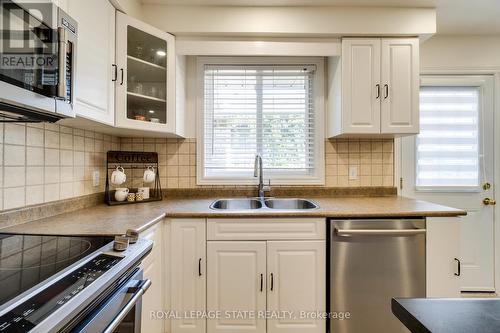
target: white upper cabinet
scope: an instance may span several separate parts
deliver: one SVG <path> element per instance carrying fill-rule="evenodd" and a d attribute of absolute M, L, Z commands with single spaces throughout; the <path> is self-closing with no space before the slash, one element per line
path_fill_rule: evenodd
<path fill-rule="evenodd" d="M 419 130 L 419 51 L 419 43 L 418 38 L 344 38 L 342 42 L 342 54 L 341 61 L 329 60 L 329 108 L 328 131 L 329 137 L 342 136 L 370 136 L 383 135 L 388 136 L 417 134 Z"/>
<path fill-rule="evenodd" d="M 179 125 L 176 121 L 176 71 L 175 40 L 174 36 L 167 33 L 122 13 L 117 12 L 116 56 L 118 71 L 116 85 L 116 127 L 176 135 L 179 131 Z"/>
<path fill-rule="evenodd" d="M 381 133 L 407 134 L 413 134 L 418 133 L 419 125 L 419 48 L 418 39 L 414 38 L 408 39 L 396 39 L 382 39 L 382 53 L 381 80 L 384 89 L 383 94 L 381 114 Z"/>
<path fill-rule="evenodd" d="M 351 40 L 345 40 L 342 45 L 342 108 L 343 112 L 342 123 L 343 131 L 351 133 L 379 133 L 380 131 L 380 72 L 380 41 L 375 39 L 353 39 Z"/>
<path fill-rule="evenodd" d="M 108 1 L 96 0 L 66 0 L 63 7 L 78 23 L 78 35 L 75 92 L 76 90 L 75 111 L 78 116 L 109 125 L 114 125 L 115 110 L 114 105 L 114 85 L 112 81 L 115 74 L 113 66 L 115 59 L 115 9 Z"/>

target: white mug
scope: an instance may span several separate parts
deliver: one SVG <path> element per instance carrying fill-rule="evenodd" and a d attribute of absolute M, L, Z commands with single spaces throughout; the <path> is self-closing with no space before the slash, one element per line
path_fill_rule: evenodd
<path fill-rule="evenodd" d="M 124 171 L 123 167 L 119 166 L 112 172 L 111 177 L 111 182 L 116 185 L 120 185 L 124 183 L 126 180 L 126 175 L 124 172 Z"/>
<path fill-rule="evenodd" d="M 149 199 L 149 187 L 140 187 L 139 186 L 137 194 L 138 193 L 142 194 L 143 199 Z"/>
<path fill-rule="evenodd" d="M 144 173 L 143 179 L 145 183 L 150 183 L 154 181 L 156 176 L 155 171 L 153 166 L 148 166 Z"/>
<path fill-rule="evenodd" d="M 115 200 L 118 201 L 124 201 L 126 200 L 129 193 L 129 189 L 127 188 L 116 188 L 115 193 Z"/>

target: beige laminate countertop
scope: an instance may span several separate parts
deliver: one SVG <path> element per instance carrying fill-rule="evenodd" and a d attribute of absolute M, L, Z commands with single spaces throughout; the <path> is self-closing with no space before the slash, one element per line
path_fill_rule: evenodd
<path fill-rule="evenodd" d="M 176 199 L 166 199 L 162 201 L 130 205 L 110 206 L 103 204 L 91 208 L 87 208 L 1 229 L 0 232 L 9 233 L 75 235 L 112 235 L 123 234 L 128 229 L 145 230 L 165 217 L 176 218 L 270 217 L 323 217 L 342 218 L 375 217 L 393 218 L 402 217 L 447 217 L 465 215 L 464 211 L 427 202 L 396 196 L 388 196 L 384 197 L 352 197 L 310 198 L 319 205 L 318 209 L 303 211 L 256 210 L 248 211 L 218 211 L 209 209 L 209 206 L 216 198 Z"/>

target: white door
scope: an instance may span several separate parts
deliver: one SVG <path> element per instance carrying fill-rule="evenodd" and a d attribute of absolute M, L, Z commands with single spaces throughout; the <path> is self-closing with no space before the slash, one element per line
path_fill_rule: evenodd
<path fill-rule="evenodd" d="M 494 208 L 483 203 L 484 198 L 494 199 L 493 165 L 494 161 L 493 140 L 494 116 L 493 112 L 494 98 L 494 79 L 489 76 L 423 76 L 420 94 L 420 135 L 402 139 L 401 167 L 402 173 L 402 195 L 408 196 L 466 210 L 468 215 L 460 220 L 461 291 L 494 291 Z"/>
<path fill-rule="evenodd" d="M 171 274 L 172 278 L 171 287 L 171 299 L 172 309 L 180 314 L 189 313 L 192 311 L 205 311 L 206 307 L 206 239 L 205 228 L 206 224 L 204 219 L 200 219 L 188 220 L 184 219 L 180 221 L 172 220 L 171 225 Z M 204 333 L 206 328 L 206 322 L 204 318 L 197 318 L 183 315 L 172 321 L 172 333 Z"/>
<path fill-rule="evenodd" d="M 382 95 L 381 99 L 382 103 L 381 108 L 381 132 L 392 134 L 418 133 L 419 125 L 419 117 L 418 113 L 419 99 L 419 80 L 420 76 L 419 65 L 419 42 L 418 38 L 401 39 L 397 38 L 391 38 L 387 39 L 382 39 L 382 48 L 381 84 Z"/>
<path fill-rule="evenodd" d="M 348 133 L 380 133 L 380 103 L 381 91 L 380 82 L 381 50 L 381 40 L 377 38 L 368 39 L 352 38 L 352 39 L 342 39 L 342 120 L 343 132 Z"/>
<path fill-rule="evenodd" d="M 267 248 L 268 302 L 268 310 L 272 313 L 289 313 L 279 319 L 268 319 L 267 328 L 267 333 L 325 333 L 325 320 L 318 319 L 305 315 L 325 311 L 326 288 L 325 290 L 326 248 L 325 241 L 270 241 Z"/>
<path fill-rule="evenodd" d="M 208 241 L 207 246 L 207 311 L 220 311 L 220 318 L 214 319 L 207 319 L 207 333 L 224 332 L 229 333 L 244 332 L 266 332 L 266 318 L 259 318 L 258 313 L 263 313 L 266 309 L 266 242 L 228 241 Z M 251 312 L 254 316 L 239 317 L 246 311 Z"/>
<path fill-rule="evenodd" d="M 67 0 L 67 11 L 78 23 L 78 36 L 75 91 L 76 91 L 75 110 L 77 115 L 92 120 L 114 126 L 114 77 L 116 73 L 116 68 L 112 66 L 115 62 L 115 9 L 109 1 L 95 0 Z"/>

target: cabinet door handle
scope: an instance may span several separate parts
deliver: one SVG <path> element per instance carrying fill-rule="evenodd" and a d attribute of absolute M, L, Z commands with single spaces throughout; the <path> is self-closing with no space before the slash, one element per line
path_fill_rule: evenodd
<path fill-rule="evenodd" d="M 121 80 L 120 85 L 123 85 L 124 81 L 124 69 L 122 68 L 120 69 L 121 75 Z"/>
<path fill-rule="evenodd" d="M 271 278 L 270 291 L 273 291 L 274 287 L 274 276 L 272 272 L 270 275 Z"/>
<path fill-rule="evenodd" d="M 263 292 L 263 274 L 260 274 L 260 292 Z"/>
<path fill-rule="evenodd" d="M 377 91 L 376 99 L 379 99 L 380 97 L 380 84 L 378 84 L 376 85 Z"/>
<path fill-rule="evenodd" d="M 384 87 L 385 91 L 385 94 L 384 99 L 387 99 L 389 95 L 389 91 L 388 84 L 385 84 Z"/>
<path fill-rule="evenodd" d="M 201 278 L 202 275 L 202 269 L 201 265 L 202 261 L 202 258 L 199 258 L 198 263 L 198 273 Z"/>
<path fill-rule="evenodd" d="M 457 263 L 457 272 L 454 273 L 455 276 L 461 276 L 461 262 L 458 258 L 454 258 L 454 259 Z"/>
<path fill-rule="evenodd" d="M 117 65 L 116 64 L 112 64 L 112 66 L 114 69 L 114 73 L 112 81 L 115 82 L 117 81 L 118 71 Z"/>

